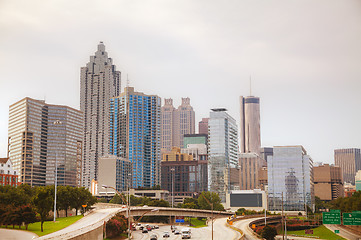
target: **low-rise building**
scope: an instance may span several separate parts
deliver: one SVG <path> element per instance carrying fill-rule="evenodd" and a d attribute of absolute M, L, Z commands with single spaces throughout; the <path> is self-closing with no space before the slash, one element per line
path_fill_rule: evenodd
<path fill-rule="evenodd" d="M 255 189 L 253 190 L 233 190 L 226 194 L 226 201 L 225 208 L 232 208 L 229 210 L 234 211 L 235 211 L 240 208 L 244 208 L 250 210 L 261 211 L 265 209 L 267 209 L 267 197 L 265 191 L 261 191 L 260 189 Z"/>
<path fill-rule="evenodd" d="M 11 160 L 8 158 L 0 158 L 0 185 L 3 186 L 9 185 L 12 186 L 17 186 L 21 183 L 18 182 L 18 172 L 13 169 Z"/>

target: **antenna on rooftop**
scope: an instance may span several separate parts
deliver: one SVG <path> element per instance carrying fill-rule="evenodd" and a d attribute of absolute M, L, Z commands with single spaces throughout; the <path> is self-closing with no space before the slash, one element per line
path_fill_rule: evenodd
<path fill-rule="evenodd" d="M 126 86 L 129 87 L 129 82 L 128 73 L 127 75 L 127 82 Z"/>
<path fill-rule="evenodd" d="M 251 81 L 252 83 L 251 75 L 250 76 L 250 96 L 252 96 L 252 88 Z"/>

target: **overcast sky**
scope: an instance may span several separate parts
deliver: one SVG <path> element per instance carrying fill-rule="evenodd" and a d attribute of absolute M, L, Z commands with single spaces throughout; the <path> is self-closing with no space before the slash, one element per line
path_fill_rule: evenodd
<path fill-rule="evenodd" d="M 210 108 L 226 107 L 239 124 L 239 96 L 250 94 L 249 79 L 252 75 L 252 94 L 261 98 L 261 137 L 263 146 L 303 145 L 315 162 L 333 163 L 333 149 L 338 148 L 361 148 L 361 0 L 320 0 L 284 1 L 264 0 L 231 0 L 227 1 L 203 0 L 126 1 L 64 0 L 0 0 L 0 157 L 5 157 L 7 149 L 8 113 L 9 105 L 25 97 L 45 99 L 47 103 L 66 105 L 79 109 L 80 67 L 84 66 L 96 50 L 99 41 L 103 41 L 109 55 L 122 74 L 122 90 L 126 84 L 126 75 L 129 75 L 130 85 L 147 94 L 156 94 L 163 98 L 174 98 L 175 108 L 179 106 L 181 97 L 189 97 L 196 114 L 196 122 L 209 115 Z"/>

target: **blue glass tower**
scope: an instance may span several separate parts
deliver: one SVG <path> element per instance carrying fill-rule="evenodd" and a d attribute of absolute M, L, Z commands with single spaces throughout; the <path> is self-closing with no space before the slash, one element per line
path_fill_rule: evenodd
<path fill-rule="evenodd" d="M 133 87 L 126 87 L 123 93 L 118 97 L 112 98 L 110 104 L 110 141 L 109 153 L 116 156 L 126 158 L 132 163 L 132 187 L 151 187 L 156 185 L 160 185 L 160 117 L 161 99 L 155 95 L 146 95 L 139 92 L 135 92 Z"/>

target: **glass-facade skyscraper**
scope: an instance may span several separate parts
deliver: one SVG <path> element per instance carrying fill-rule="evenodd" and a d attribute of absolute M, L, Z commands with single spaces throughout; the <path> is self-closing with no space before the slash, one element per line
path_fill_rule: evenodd
<path fill-rule="evenodd" d="M 14 169 L 19 175 L 19 182 L 33 186 L 55 185 L 55 172 L 57 172 L 57 184 L 61 185 L 80 186 L 81 182 L 82 152 L 82 113 L 78 110 L 65 106 L 48 104 L 41 100 L 37 100 L 29 98 L 25 98 L 11 105 L 9 111 L 8 156 L 13 164 Z"/>
<path fill-rule="evenodd" d="M 216 109 L 212 109 L 208 124 L 209 129 L 208 146 L 208 190 L 214 192 L 218 193 L 222 201 L 225 202 L 226 192 L 232 189 L 230 175 L 230 169 L 238 167 L 238 139 L 237 134 L 238 130 L 235 119 L 228 114 L 224 108 L 218 108 Z"/>
<path fill-rule="evenodd" d="M 109 154 L 128 159 L 131 163 L 132 167 L 132 187 L 151 187 L 156 185 L 160 185 L 160 117 L 161 99 L 155 95 L 149 95 L 139 92 L 135 92 L 133 87 L 126 87 L 124 91 L 119 97 L 115 97 L 110 100 L 110 123 Z"/>
<path fill-rule="evenodd" d="M 312 208 L 314 200 L 313 179 L 313 161 L 302 146 L 277 146 L 273 148 L 273 156 L 268 156 L 268 190 L 269 210 L 274 211 L 280 211 L 282 208 L 282 194 L 283 196 L 283 209 L 286 211 L 304 211 L 306 204 L 311 208 Z"/>

